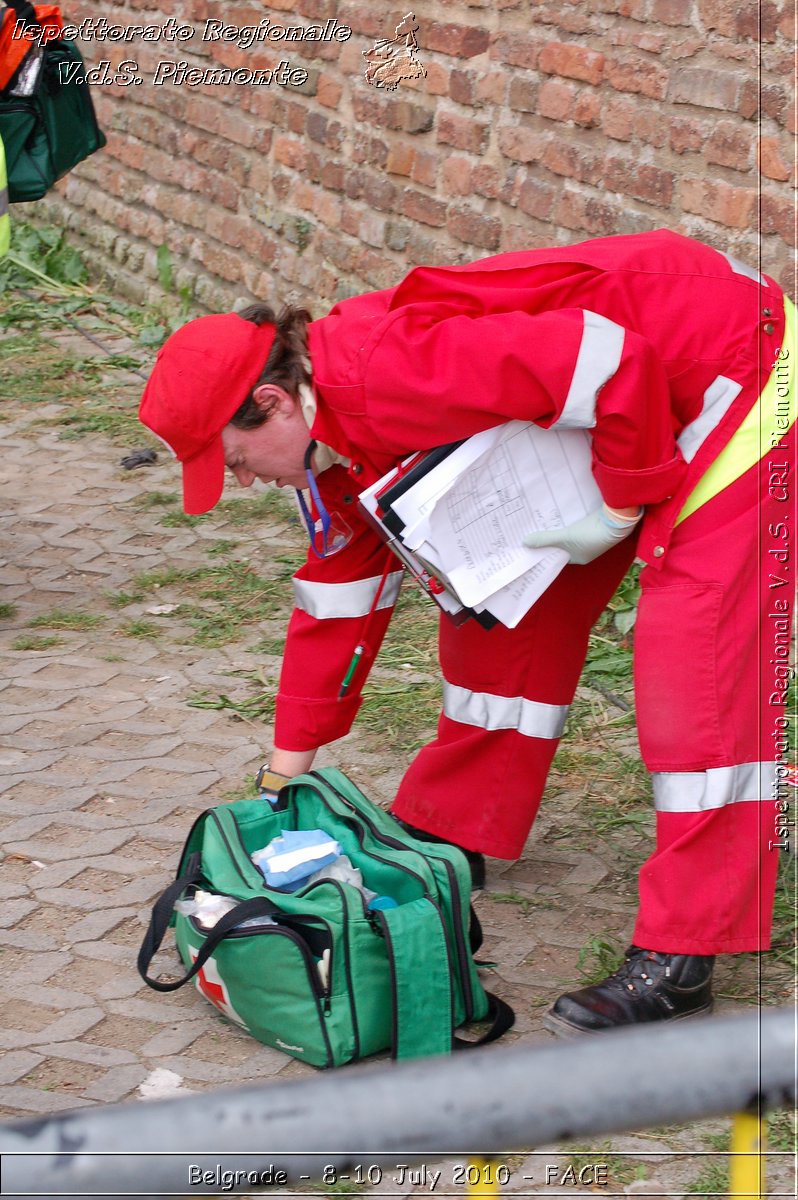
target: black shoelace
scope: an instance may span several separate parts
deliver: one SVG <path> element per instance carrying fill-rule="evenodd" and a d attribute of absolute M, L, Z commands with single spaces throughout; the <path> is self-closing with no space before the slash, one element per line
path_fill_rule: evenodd
<path fill-rule="evenodd" d="M 613 984 L 622 989 L 640 995 L 645 989 L 658 983 L 669 974 L 667 955 L 641 949 L 632 951 L 614 973 L 608 977 L 604 984 Z"/>

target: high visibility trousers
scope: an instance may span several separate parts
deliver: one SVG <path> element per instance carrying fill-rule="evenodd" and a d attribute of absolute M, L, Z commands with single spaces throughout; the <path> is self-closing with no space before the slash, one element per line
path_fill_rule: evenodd
<path fill-rule="evenodd" d="M 633 941 L 652 950 L 702 954 L 767 949 L 779 852 L 784 847 L 785 811 L 789 802 L 785 780 L 789 711 L 790 646 L 798 548 L 796 522 L 795 425 L 785 439 L 739 478 L 677 526 L 661 573 L 645 568 L 641 576 L 642 592 L 635 634 L 635 693 L 641 753 L 652 775 L 657 822 L 657 847 L 640 872 L 640 908 Z"/>
<path fill-rule="evenodd" d="M 631 537 L 588 565 L 566 567 L 514 630 L 498 625 L 487 631 L 472 620 L 457 628 L 445 617 L 441 618 L 439 648 L 443 680 L 443 708 L 435 740 L 420 751 L 403 778 L 391 811 L 410 823 L 460 845 L 508 860 L 520 855 L 539 805 L 550 764 L 558 745 L 585 658 L 590 629 L 607 604 L 633 560 L 635 538 Z"/>
<path fill-rule="evenodd" d="M 795 514 L 795 426 L 783 443 L 677 526 L 660 570 L 646 569 L 635 637 L 637 718 L 643 758 L 652 775 L 657 813 L 657 850 L 641 871 L 639 920 L 633 937 L 639 945 L 666 952 L 714 953 L 765 948 L 768 937 L 779 840 L 778 754 L 786 711 L 785 677 L 798 548 Z M 392 811 L 412 824 L 467 847 L 503 858 L 518 858 L 534 818 L 583 663 L 589 630 L 627 569 L 635 549 L 631 538 L 586 567 L 567 567 L 515 630 L 442 623 L 440 649 L 445 701 L 436 739 L 418 754 L 400 786 Z"/>

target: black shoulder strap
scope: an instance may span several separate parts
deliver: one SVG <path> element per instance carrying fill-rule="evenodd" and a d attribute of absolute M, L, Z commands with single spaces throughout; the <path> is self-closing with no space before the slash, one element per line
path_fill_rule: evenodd
<path fill-rule="evenodd" d="M 190 970 L 177 981 L 166 982 L 150 977 L 148 973 L 150 965 L 160 946 L 170 923 L 175 903 L 187 888 L 201 882 L 199 853 L 195 853 L 188 859 L 185 870 L 162 894 L 153 907 L 150 922 L 137 957 L 137 966 L 142 979 L 154 990 L 164 992 L 176 990 L 197 974 L 223 938 L 234 928 L 245 920 L 261 916 L 282 916 L 276 905 L 265 896 L 243 901 L 220 919 L 210 932 Z"/>
<path fill-rule="evenodd" d="M 489 1003 L 489 1008 L 485 1020 L 492 1022 L 486 1032 L 479 1038 L 473 1041 L 457 1037 L 453 1038 L 453 1049 L 457 1051 L 469 1049 L 485 1045 L 498 1039 L 514 1025 L 515 1019 L 514 1010 L 505 1002 L 491 993 L 486 993 Z"/>
<path fill-rule="evenodd" d="M 23 19 L 27 24 L 39 25 L 33 5 L 27 0 L 6 0 L 7 4 L 17 12 L 18 19 Z"/>
<path fill-rule="evenodd" d="M 165 992 L 176 990 L 196 976 L 224 938 L 244 921 L 258 917 L 282 915 L 277 907 L 265 897 L 254 897 L 242 902 L 221 917 L 209 932 L 191 967 L 184 976 L 175 981 L 164 981 L 150 977 L 147 973 L 152 959 L 160 945 L 152 921 L 138 954 L 137 965 L 142 978 L 154 990 Z M 160 900 L 165 900 L 169 893 L 164 893 Z M 177 898 L 172 890 L 172 895 Z"/>

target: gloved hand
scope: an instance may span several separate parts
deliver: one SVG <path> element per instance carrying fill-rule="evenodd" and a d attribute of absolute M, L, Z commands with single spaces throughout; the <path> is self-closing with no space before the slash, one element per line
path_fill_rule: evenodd
<path fill-rule="evenodd" d="M 629 536 L 643 515 L 643 507 L 635 517 L 623 517 L 603 504 L 579 520 L 558 530 L 548 530 L 532 532 L 523 539 L 524 545 L 531 548 L 557 547 L 566 551 L 572 563 L 583 565 L 592 561 L 620 541 Z"/>

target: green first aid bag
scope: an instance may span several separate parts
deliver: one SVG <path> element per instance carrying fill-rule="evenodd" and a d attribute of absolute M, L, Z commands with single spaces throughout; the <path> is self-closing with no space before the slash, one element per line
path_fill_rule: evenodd
<path fill-rule="evenodd" d="M 86 69 L 77 46 L 67 39 L 47 42 L 42 51 L 35 84 L 30 94 L 18 95 L 9 90 L 0 93 L 0 136 L 4 142 L 8 180 L 8 198 L 11 203 L 32 201 L 42 198 L 54 183 L 89 155 L 106 144 L 105 136 L 99 128 L 85 75 Z"/>
<path fill-rule="evenodd" d="M 399 1059 L 446 1054 L 454 1049 L 493 1041 L 513 1025 L 513 1010 L 483 989 L 473 956 L 482 937 L 470 904 L 471 871 L 462 851 L 445 843 L 425 843 L 407 834 L 392 816 L 368 800 L 344 774 L 331 768 L 297 776 L 282 788 L 274 805 L 266 797 L 220 805 L 204 812 L 191 829 L 174 881 L 156 903 L 138 958 L 139 974 L 156 991 L 173 991 L 191 980 L 222 1014 L 263 1042 L 317 1067 L 334 1067 L 386 1050 Z M 320 829 L 335 839 L 362 876 L 365 888 L 381 897 L 369 907 L 362 891 L 356 885 L 331 878 L 308 883 L 291 892 L 270 888 L 250 856 L 287 831 Z M 194 895 L 197 889 L 233 898 L 239 903 L 208 930 L 173 906 Z M 150 977 L 150 965 L 170 924 L 187 974 L 174 981 Z M 455 1029 L 468 1021 L 486 1021 L 490 1028 L 475 1042 L 455 1037 Z"/>

